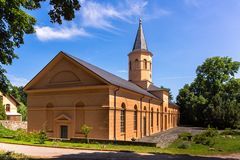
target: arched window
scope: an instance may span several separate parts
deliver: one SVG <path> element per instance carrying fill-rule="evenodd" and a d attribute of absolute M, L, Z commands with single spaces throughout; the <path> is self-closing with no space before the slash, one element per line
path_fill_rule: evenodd
<path fill-rule="evenodd" d="M 84 107 L 84 103 L 80 101 L 78 103 L 77 102 L 75 106 L 78 107 Z"/>
<path fill-rule="evenodd" d="M 51 103 L 49 103 L 45 106 L 48 108 L 53 108 L 55 106 Z"/>
<path fill-rule="evenodd" d="M 157 109 L 157 126 L 159 126 L 159 109 Z"/>
<path fill-rule="evenodd" d="M 138 59 L 135 59 L 135 69 L 139 69 L 140 67 L 139 68 L 139 63 Z"/>
<path fill-rule="evenodd" d="M 120 130 L 121 132 L 125 132 L 125 126 L 126 114 L 125 109 L 126 111 L 126 107 L 124 103 L 122 103 L 121 108 L 122 106 L 120 116 Z"/>
<path fill-rule="evenodd" d="M 152 63 L 150 61 L 150 72 L 152 69 Z"/>
<path fill-rule="evenodd" d="M 137 110 L 137 106 L 135 104 L 134 109 L 134 130 L 137 130 L 137 116 L 138 118 L 137 113 L 138 113 Z"/>
<path fill-rule="evenodd" d="M 153 127 L 153 107 L 151 110 L 151 127 Z"/>
<path fill-rule="evenodd" d="M 6 104 L 6 112 L 10 112 L 10 104 Z"/>
<path fill-rule="evenodd" d="M 129 62 L 129 69 L 131 72 L 132 69 L 132 65 L 130 60 Z"/>
<path fill-rule="evenodd" d="M 147 69 L 147 61 L 148 60 L 144 59 L 144 69 Z"/>

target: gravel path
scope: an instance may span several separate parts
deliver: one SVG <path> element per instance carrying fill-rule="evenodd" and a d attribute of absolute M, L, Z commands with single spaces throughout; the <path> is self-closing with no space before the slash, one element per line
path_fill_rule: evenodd
<path fill-rule="evenodd" d="M 137 141 L 148 142 L 152 142 L 157 143 L 157 146 L 160 147 L 164 148 L 168 146 L 170 144 L 175 140 L 178 138 L 178 134 L 185 132 L 189 132 L 194 135 L 199 133 L 203 131 L 203 128 L 197 127 L 179 127 L 171 129 L 170 129 L 166 131 L 154 134 L 150 136 L 145 137 Z"/>
<path fill-rule="evenodd" d="M 58 148 L 42 147 L 32 146 L 22 145 L 8 144 L 4 143 L 0 143 L 0 150 L 7 151 L 5 152 L 9 151 L 17 153 L 21 153 L 29 156 L 37 158 L 58 159 L 63 160 L 67 159 L 84 160 L 160 160 L 158 159 L 165 160 L 221 160 L 225 159 L 236 160 L 240 160 L 240 152 L 239 154 L 235 154 L 224 156 L 206 157 L 202 156 L 180 155 L 158 154 L 137 153 L 129 152 L 123 152 L 103 151 L 91 150 L 69 149 Z"/>

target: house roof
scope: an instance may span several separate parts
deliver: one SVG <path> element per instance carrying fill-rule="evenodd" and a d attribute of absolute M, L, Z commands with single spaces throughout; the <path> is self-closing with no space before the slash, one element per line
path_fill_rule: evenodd
<path fill-rule="evenodd" d="M 15 101 L 17 105 L 20 105 L 20 103 L 14 96 L 10 95 L 8 96 L 10 97 Z"/>
<path fill-rule="evenodd" d="M 7 94 L 3 94 L 0 90 L 0 96 L 4 96 L 12 99 L 16 104 L 16 105 L 20 105 L 20 103 L 14 96 Z"/>
<path fill-rule="evenodd" d="M 140 18 L 139 23 L 139 25 L 137 33 L 134 44 L 132 51 L 139 50 L 148 50 L 147 45 L 144 34 L 142 26 L 142 21 Z"/>
<path fill-rule="evenodd" d="M 81 65 L 94 73 L 108 82 L 113 85 L 127 89 L 144 95 L 158 99 L 157 97 L 133 83 L 119 77 L 98 67 L 84 61 L 78 58 L 66 53 L 62 52 L 59 52 L 74 60 Z"/>

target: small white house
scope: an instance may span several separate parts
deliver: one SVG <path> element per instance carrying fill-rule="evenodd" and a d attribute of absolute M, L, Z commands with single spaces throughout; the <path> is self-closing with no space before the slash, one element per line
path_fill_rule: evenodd
<path fill-rule="evenodd" d="M 7 117 L 7 120 L 14 121 L 22 121 L 22 116 L 21 114 L 17 112 L 17 109 L 19 105 L 19 103 L 13 96 L 9 95 L 10 96 L 6 95 L 5 95 L 0 92 L 0 98 L 2 99 L 3 105 L 4 105 Z"/>

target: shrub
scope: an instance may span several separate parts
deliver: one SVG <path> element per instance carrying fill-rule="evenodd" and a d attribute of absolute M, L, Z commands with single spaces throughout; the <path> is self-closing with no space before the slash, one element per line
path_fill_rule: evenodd
<path fill-rule="evenodd" d="M 16 131 L 11 130 L 6 128 L 1 124 L 0 125 L 0 137 L 11 137 L 15 135 Z"/>
<path fill-rule="evenodd" d="M 214 128 L 207 127 L 209 128 L 201 134 L 203 134 L 207 137 L 214 137 L 218 135 L 218 131 Z"/>
<path fill-rule="evenodd" d="M 212 128 L 208 128 L 208 129 L 200 134 L 194 136 L 193 138 L 193 142 L 195 142 L 197 144 L 201 144 L 205 145 L 210 146 L 212 147 L 215 143 L 215 141 L 214 137 L 218 135 L 218 131 L 216 129 Z"/>
<path fill-rule="evenodd" d="M 191 133 L 187 132 L 184 132 L 180 134 L 179 133 L 178 138 L 183 140 L 186 141 L 191 141 L 192 137 Z"/>
<path fill-rule="evenodd" d="M 93 128 L 89 126 L 88 127 L 85 123 L 81 128 L 82 135 L 83 133 L 86 139 L 86 140 L 88 144 L 89 142 L 88 136 L 90 132 L 92 129 Z"/>
<path fill-rule="evenodd" d="M 133 141 L 136 141 L 136 138 L 132 137 L 131 140 L 131 141 L 135 142 Z"/>
<path fill-rule="evenodd" d="M 198 134 L 193 137 L 193 142 L 197 143 L 195 144 L 201 144 L 204 140 L 205 142 L 206 136 L 202 134 Z"/>
<path fill-rule="evenodd" d="M 222 135 L 240 135 L 240 131 L 238 130 L 234 130 L 230 128 L 226 128 L 221 134 Z"/>
<path fill-rule="evenodd" d="M 213 137 L 207 137 L 203 134 L 197 134 L 199 135 L 195 135 L 193 139 L 193 142 L 197 143 L 195 144 L 199 144 L 206 145 L 212 147 L 215 143 L 215 141 Z"/>
<path fill-rule="evenodd" d="M 177 148 L 182 149 L 187 149 L 191 147 L 191 144 L 187 141 L 183 141 L 177 145 Z"/>
<path fill-rule="evenodd" d="M 37 144 L 44 144 L 47 139 L 47 137 L 46 133 L 42 130 L 38 132 L 33 132 L 32 135 L 33 142 Z"/>
<path fill-rule="evenodd" d="M 18 129 L 16 132 L 15 136 L 14 137 L 15 140 L 22 141 L 30 142 L 32 138 L 31 134 L 27 132 L 22 129 Z"/>

